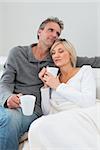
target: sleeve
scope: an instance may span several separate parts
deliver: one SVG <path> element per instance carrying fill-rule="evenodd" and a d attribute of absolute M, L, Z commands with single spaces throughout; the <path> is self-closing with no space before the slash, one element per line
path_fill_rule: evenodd
<path fill-rule="evenodd" d="M 2 77 L 1 75 L 0 84 L 0 105 L 3 106 L 4 106 L 5 103 L 9 96 L 13 94 L 15 83 L 16 69 L 16 54 L 17 48 L 13 48 L 10 52 L 6 62 L 4 66 L 4 71 Z"/>
<path fill-rule="evenodd" d="M 90 57 L 92 58 L 86 57 L 77 57 L 77 62 L 76 66 L 79 67 L 80 67 L 84 65 L 90 65 L 94 68 L 100 68 L 100 57 Z"/>
<path fill-rule="evenodd" d="M 78 105 L 82 107 L 87 107 L 92 105 L 95 104 L 96 98 L 96 85 L 94 76 L 92 68 L 89 66 L 88 65 L 87 69 L 85 69 L 83 73 L 82 78 L 80 81 L 80 90 L 78 90 L 74 88 L 69 85 L 63 83 L 58 86 L 56 90 L 59 94 L 63 96 L 65 99 Z"/>
<path fill-rule="evenodd" d="M 49 114 L 50 108 L 50 88 L 49 87 L 47 88 L 43 88 L 42 86 L 41 91 L 41 105 L 43 114 L 45 115 Z"/>

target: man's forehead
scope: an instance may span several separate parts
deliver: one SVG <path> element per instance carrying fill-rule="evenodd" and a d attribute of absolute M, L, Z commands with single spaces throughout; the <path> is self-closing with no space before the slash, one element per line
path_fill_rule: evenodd
<path fill-rule="evenodd" d="M 59 28 L 60 30 L 60 27 L 57 23 L 53 22 L 48 22 L 45 26 L 45 28 Z"/>

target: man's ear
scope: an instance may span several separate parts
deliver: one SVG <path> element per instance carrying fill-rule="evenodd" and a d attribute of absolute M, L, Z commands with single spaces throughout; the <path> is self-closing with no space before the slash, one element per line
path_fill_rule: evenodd
<path fill-rule="evenodd" d="M 40 28 L 37 33 L 38 35 L 39 37 L 40 35 L 42 30 Z"/>

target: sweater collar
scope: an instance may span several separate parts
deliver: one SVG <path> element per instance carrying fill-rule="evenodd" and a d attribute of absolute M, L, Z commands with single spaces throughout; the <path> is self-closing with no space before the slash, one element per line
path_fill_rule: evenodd
<path fill-rule="evenodd" d="M 32 47 L 36 46 L 37 44 L 36 42 L 35 44 L 31 44 L 29 47 L 28 56 L 29 62 L 41 62 L 41 59 L 40 61 L 36 59 L 32 52 Z M 49 55 L 42 60 L 42 61 L 46 61 L 51 62 L 52 60 L 51 55 L 50 57 L 50 53 Z"/>

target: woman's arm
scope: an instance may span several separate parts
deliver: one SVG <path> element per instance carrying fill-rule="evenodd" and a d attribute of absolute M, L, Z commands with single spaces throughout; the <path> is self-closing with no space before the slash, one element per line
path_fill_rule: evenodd
<path fill-rule="evenodd" d="M 90 66 L 86 66 L 84 69 L 84 71 L 82 73 L 82 77 L 80 81 L 80 90 L 77 90 L 74 85 L 74 87 L 70 86 L 70 84 L 65 84 L 63 83 L 59 85 L 56 89 L 57 92 L 63 97 L 67 100 L 72 102 L 80 106 L 85 107 L 90 106 L 94 104 L 95 104 L 96 98 L 96 86 L 94 77 L 92 69 Z M 79 84 L 78 82 L 77 84 Z"/>

